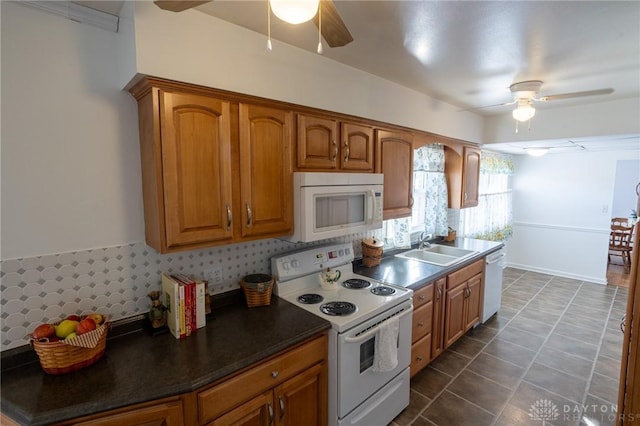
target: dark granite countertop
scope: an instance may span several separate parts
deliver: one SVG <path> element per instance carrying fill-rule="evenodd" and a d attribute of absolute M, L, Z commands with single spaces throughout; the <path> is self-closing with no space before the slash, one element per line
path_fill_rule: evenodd
<path fill-rule="evenodd" d="M 465 238 L 456 238 L 455 242 L 447 243 L 437 240 L 437 244 L 449 245 L 461 248 L 477 251 L 478 253 L 457 264 L 446 267 L 439 266 L 415 260 L 394 256 L 405 250 L 395 250 L 385 254 L 380 264 L 373 267 L 365 267 L 360 259 L 354 262 L 354 272 L 383 282 L 409 288 L 415 290 L 433 281 L 500 249 L 504 244 L 500 242 L 489 241 Z"/>
<path fill-rule="evenodd" d="M 21 355 L 27 362 L 21 365 L 3 355 L 1 407 L 4 414 L 24 425 L 41 425 L 134 404 L 190 392 L 255 363 L 329 329 L 330 323 L 273 295 L 271 305 L 248 309 L 244 303 L 237 303 L 214 310 L 205 327 L 186 339 L 177 340 L 168 333 L 152 337 L 148 331 L 140 328 L 108 340 L 105 355 L 94 365 L 72 373 L 55 376 L 44 374 L 31 350 Z"/>

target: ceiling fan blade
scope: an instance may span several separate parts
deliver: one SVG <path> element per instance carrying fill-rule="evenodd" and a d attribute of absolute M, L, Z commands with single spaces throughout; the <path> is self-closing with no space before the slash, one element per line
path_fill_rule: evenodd
<path fill-rule="evenodd" d="M 184 0 L 154 0 L 154 4 L 155 4 L 162 9 L 175 12 L 179 12 L 210 2 L 211 0 L 198 1 Z"/>
<path fill-rule="evenodd" d="M 348 44 L 353 41 L 353 37 L 348 30 L 335 6 L 333 0 L 321 0 L 321 7 L 322 19 L 321 28 L 322 36 L 330 47 L 340 47 Z M 315 25 L 318 26 L 318 15 L 316 14 L 314 21 Z"/>
<path fill-rule="evenodd" d="M 544 96 L 535 100 L 539 101 L 550 101 L 581 97 L 592 96 L 612 94 L 615 91 L 611 88 L 605 88 L 607 89 L 602 89 L 587 91 L 569 93 L 553 95 Z"/>
<path fill-rule="evenodd" d="M 502 106 L 506 106 L 515 104 L 518 101 L 516 100 L 512 101 L 499 104 L 490 105 L 478 107 L 474 107 L 465 109 L 458 110 L 458 112 L 471 111 L 482 109 L 497 107 Z"/>

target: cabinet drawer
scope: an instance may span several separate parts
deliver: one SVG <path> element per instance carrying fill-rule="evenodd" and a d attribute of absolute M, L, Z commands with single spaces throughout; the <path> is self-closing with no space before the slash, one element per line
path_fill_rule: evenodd
<path fill-rule="evenodd" d="M 429 301 L 426 305 L 423 305 L 417 309 L 415 309 L 413 313 L 412 328 L 412 343 L 420 339 L 432 331 L 432 322 L 433 302 Z"/>
<path fill-rule="evenodd" d="M 425 367 L 429 363 L 431 355 L 431 334 L 429 334 L 424 337 L 416 342 L 412 345 L 411 354 L 410 372 L 410 376 L 412 377 Z"/>
<path fill-rule="evenodd" d="M 484 268 L 484 258 L 483 258 L 459 270 L 448 275 L 447 280 L 447 289 L 451 289 L 465 282 L 474 276 L 478 274 L 483 272 Z"/>
<path fill-rule="evenodd" d="M 280 384 L 289 378 L 313 365 L 327 358 L 327 337 L 323 336 L 255 367 L 205 391 L 199 392 L 197 396 L 199 419 L 200 423 L 206 423 L 238 405 Z"/>
<path fill-rule="evenodd" d="M 413 300 L 414 310 L 425 304 L 433 300 L 433 291 L 434 287 L 433 283 L 431 283 L 419 289 L 414 291 Z"/>

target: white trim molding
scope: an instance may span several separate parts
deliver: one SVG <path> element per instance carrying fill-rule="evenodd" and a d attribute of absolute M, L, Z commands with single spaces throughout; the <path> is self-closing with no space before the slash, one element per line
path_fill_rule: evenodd
<path fill-rule="evenodd" d="M 505 266 L 512 268 L 547 274 L 567 278 L 569 278 L 596 284 L 607 285 L 607 281 L 597 277 L 568 273 L 566 271 L 562 271 L 544 268 L 540 268 L 524 264 L 513 263 L 508 261 Z"/>
<path fill-rule="evenodd" d="M 119 26 L 119 17 L 117 16 L 69 1 L 46 1 L 26 0 L 18 3 L 25 5 L 56 15 L 61 16 L 73 21 L 90 25 L 114 32 L 118 32 Z"/>

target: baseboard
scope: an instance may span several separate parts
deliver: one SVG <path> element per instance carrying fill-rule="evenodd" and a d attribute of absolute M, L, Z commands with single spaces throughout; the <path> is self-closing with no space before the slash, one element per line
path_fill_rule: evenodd
<path fill-rule="evenodd" d="M 594 277 L 568 273 L 564 271 L 559 271 L 550 269 L 533 267 L 533 266 L 507 262 L 506 265 L 508 267 L 547 274 L 568 278 L 584 281 L 591 283 L 599 284 L 603 285 L 607 285 L 607 281 L 605 277 L 605 279 Z"/>

